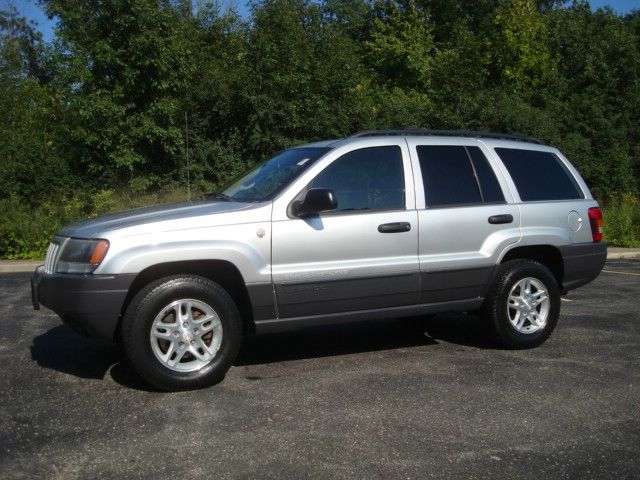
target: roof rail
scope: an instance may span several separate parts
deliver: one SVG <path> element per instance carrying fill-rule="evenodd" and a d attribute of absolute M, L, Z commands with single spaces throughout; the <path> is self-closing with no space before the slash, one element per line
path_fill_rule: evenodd
<path fill-rule="evenodd" d="M 515 133 L 500 133 L 465 130 L 451 130 L 423 129 L 408 127 L 408 128 L 380 130 L 370 130 L 358 132 L 350 136 L 350 138 L 359 137 L 391 135 L 414 135 L 437 136 L 460 136 L 482 138 L 502 139 L 529 142 L 539 144 L 544 144 L 540 140 L 523 134 Z"/>

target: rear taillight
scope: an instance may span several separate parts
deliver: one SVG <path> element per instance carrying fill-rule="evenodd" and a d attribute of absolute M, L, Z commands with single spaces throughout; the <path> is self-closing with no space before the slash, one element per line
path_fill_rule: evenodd
<path fill-rule="evenodd" d="M 593 242 L 599 242 L 603 240 L 604 221 L 602 212 L 599 207 L 588 208 L 588 214 L 590 222 L 593 240 Z"/>

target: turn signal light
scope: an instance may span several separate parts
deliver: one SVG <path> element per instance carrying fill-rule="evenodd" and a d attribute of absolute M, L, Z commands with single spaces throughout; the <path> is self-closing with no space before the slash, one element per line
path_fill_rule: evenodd
<path fill-rule="evenodd" d="M 107 252 L 109 248 L 109 242 L 105 240 L 99 240 L 96 244 L 89 260 L 89 264 L 99 265 L 105 257 Z"/>
<path fill-rule="evenodd" d="M 590 222 L 592 234 L 593 242 L 601 242 L 603 238 L 604 225 L 604 221 L 602 212 L 599 207 L 588 208 L 588 215 Z"/>

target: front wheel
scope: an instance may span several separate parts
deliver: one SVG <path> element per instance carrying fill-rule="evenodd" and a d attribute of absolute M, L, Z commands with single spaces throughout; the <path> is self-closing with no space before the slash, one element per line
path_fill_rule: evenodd
<path fill-rule="evenodd" d="M 148 285 L 135 296 L 126 311 L 122 326 L 122 338 L 125 354 L 131 366 L 145 381 L 162 390 L 175 391 L 207 387 L 221 381 L 237 355 L 240 346 L 242 334 L 241 318 L 235 303 L 228 293 L 217 284 L 206 278 L 188 275 L 181 275 L 161 279 Z"/>
<path fill-rule="evenodd" d="M 535 347 L 544 342 L 551 334 L 557 323 L 560 310 L 560 290 L 554 276 L 546 266 L 531 260 L 513 260 L 501 265 L 494 282 L 485 300 L 483 311 L 485 318 L 501 344 L 507 348 L 518 349 Z"/>

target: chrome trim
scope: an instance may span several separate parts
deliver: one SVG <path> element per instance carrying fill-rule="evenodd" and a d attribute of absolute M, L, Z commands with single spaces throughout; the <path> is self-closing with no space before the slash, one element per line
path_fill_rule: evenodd
<path fill-rule="evenodd" d="M 46 273 L 52 274 L 55 270 L 55 266 L 60 249 L 60 245 L 58 242 L 52 241 L 49 245 L 45 259 L 45 263 L 44 267 Z"/>
<path fill-rule="evenodd" d="M 69 239 L 65 237 L 55 236 L 49 245 L 45 259 L 44 269 L 46 273 L 51 274 L 55 273 L 58 260 L 62 251 L 64 246 Z"/>

